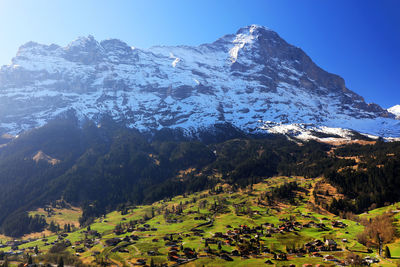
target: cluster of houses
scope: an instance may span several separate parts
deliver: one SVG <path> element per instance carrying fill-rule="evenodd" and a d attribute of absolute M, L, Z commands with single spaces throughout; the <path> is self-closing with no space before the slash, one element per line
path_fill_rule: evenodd
<path fill-rule="evenodd" d="M 320 254 L 314 252 L 336 251 L 340 251 L 342 249 L 340 249 L 335 241 L 331 239 L 326 239 L 324 243 L 323 241 L 317 239 L 317 240 L 312 241 L 307 243 L 304 245 L 304 249 L 306 253 L 315 253 L 312 255 L 317 256 Z"/>
<path fill-rule="evenodd" d="M 370 266 L 370 265 L 375 263 L 379 263 L 379 259 L 373 257 L 367 256 L 366 257 L 362 259 L 358 257 L 359 259 L 356 263 L 354 258 L 350 258 L 343 260 L 338 259 L 332 255 L 326 255 L 324 256 L 323 257 L 324 261 L 329 262 L 331 262 L 338 266 L 359 266 L 361 265 L 366 266 Z"/>
<path fill-rule="evenodd" d="M 206 247 L 205 252 L 209 254 L 220 255 L 226 254 L 228 252 L 213 250 L 209 248 L 209 244 L 218 244 L 220 248 L 222 245 L 235 247 L 237 248 L 230 253 L 231 256 L 240 256 L 244 257 L 260 255 L 262 253 L 271 253 L 270 249 L 260 244 L 260 237 L 271 237 L 272 234 L 296 231 L 301 228 L 306 227 L 315 227 L 324 229 L 325 225 L 313 222 L 302 224 L 298 222 L 282 219 L 283 223 L 276 226 L 270 223 L 266 223 L 262 226 L 252 227 L 245 225 L 240 225 L 236 228 L 233 228 L 229 225 L 226 226 L 229 230 L 224 234 L 220 232 L 215 232 L 212 238 L 203 238 Z M 299 254 L 303 255 L 307 253 L 314 256 L 321 256 L 318 252 L 327 251 L 337 251 L 341 250 L 336 242 L 330 238 L 324 241 L 316 240 L 306 243 L 302 248 L 287 248 L 287 252 L 291 254 Z M 274 259 L 285 260 L 286 255 L 275 254 Z"/>
<path fill-rule="evenodd" d="M 179 263 L 184 263 L 197 258 L 197 253 L 193 250 L 190 248 L 186 248 L 188 247 L 182 248 L 184 247 L 179 248 L 176 246 L 172 246 L 174 247 L 170 247 L 168 253 L 168 258 L 171 262 L 172 261 Z"/>
<path fill-rule="evenodd" d="M 17 255 L 21 255 L 28 251 L 33 251 L 35 247 L 21 248 L 18 247 L 24 244 L 36 241 L 38 239 L 29 238 L 31 239 L 23 240 L 12 240 L 8 241 L 5 243 L 0 243 L 0 249 L 3 248 L 9 247 L 11 248 L 9 251 L 1 252 L 5 255 L 12 256 Z"/>

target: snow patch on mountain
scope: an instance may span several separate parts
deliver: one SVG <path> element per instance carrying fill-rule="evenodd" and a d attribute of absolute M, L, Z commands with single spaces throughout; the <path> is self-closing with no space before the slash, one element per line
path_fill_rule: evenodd
<path fill-rule="evenodd" d="M 110 39 L 99 42 L 92 36 L 78 38 L 65 47 L 54 45 L 42 45 L 31 42 L 22 46 L 10 65 L 0 67 L 0 133 L 10 133 L 15 134 L 28 129 L 41 126 L 66 112 L 74 111 L 80 120 L 97 120 L 106 115 L 142 131 L 156 130 L 164 128 L 181 129 L 191 133 L 222 123 L 228 123 L 248 132 L 302 132 L 305 140 L 312 132 L 319 131 L 342 137 L 347 135 L 346 130 L 340 131 L 338 127 L 373 135 L 395 137 L 400 136 L 400 122 L 390 113 L 377 105 L 364 103 L 363 98 L 346 88 L 344 80 L 319 68 L 302 50 L 287 43 L 276 33 L 262 26 L 253 25 L 239 29 L 237 33 L 224 36 L 212 43 L 198 46 L 157 46 L 146 49 L 134 48 L 119 40 Z M 265 128 L 264 120 L 276 123 L 275 127 Z M 315 125 L 315 130 L 303 125 Z"/>
<path fill-rule="evenodd" d="M 388 109 L 388 111 L 396 116 L 396 119 L 400 119 L 400 105 L 396 105 Z"/>

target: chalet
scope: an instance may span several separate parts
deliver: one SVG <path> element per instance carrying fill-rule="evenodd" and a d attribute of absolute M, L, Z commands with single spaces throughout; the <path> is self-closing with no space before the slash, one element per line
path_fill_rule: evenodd
<path fill-rule="evenodd" d="M 169 251 L 172 252 L 178 252 L 179 250 L 180 249 L 176 246 L 171 246 L 173 247 L 170 247 Z"/>
<path fill-rule="evenodd" d="M 146 265 L 146 259 L 137 259 L 136 263 L 134 264 L 137 265 Z"/>
<path fill-rule="evenodd" d="M 337 250 L 337 243 L 335 241 L 331 239 L 327 239 L 325 242 L 325 244 L 328 248 L 328 249 L 332 251 Z"/>
<path fill-rule="evenodd" d="M 231 253 L 232 256 L 240 256 L 239 251 L 237 250 L 233 250 Z"/>
<path fill-rule="evenodd" d="M 338 261 L 334 256 L 330 255 L 326 255 L 323 257 L 325 261 Z"/>
<path fill-rule="evenodd" d="M 115 229 L 114 232 L 116 235 L 121 235 L 125 233 L 126 232 L 122 229 Z"/>
<path fill-rule="evenodd" d="M 277 260 L 287 261 L 287 254 L 283 253 L 279 253 L 281 254 L 277 254 L 276 257 Z"/>
<path fill-rule="evenodd" d="M 312 255 L 314 257 L 324 257 L 318 252 L 313 252 Z"/>
<path fill-rule="evenodd" d="M 346 228 L 347 226 L 346 224 L 340 221 L 333 221 L 331 222 L 332 226 L 332 227 L 339 228 Z"/>
<path fill-rule="evenodd" d="M 227 261 L 233 261 L 233 260 L 230 256 L 226 254 L 222 254 L 221 256 L 220 254 L 220 258 Z"/>
<path fill-rule="evenodd" d="M 89 235 L 101 238 L 101 235 L 98 231 L 94 230 L 90 230 L 89 232 L 88 230 L 88 235 Z"/>
<path fill-rule="evenodd" d="M 228 238 L 228 236 L 220 232 L 216 232 L 214 235 L 214 237 L 219 238 L 225 238 L 223 239 Z"/>
<path fill-rule="evenodd" d="M 86 252 L 85 251 L 85 249 L 83 248 L 77 248 L 76 247 L 75 252 L 80 253 Z"/>
<path fill-rule="evenodd" d="M 262 250 L 263 253 L 270 253 L 271 252 L 269 248 L 267 247 L 263 247 Z"/>
<path fill-rule="evenodd" d="M 154 251 L 148 251 L 147 254 L 149 256 L 155 256 L 158 254 Z"/>
<path fill-rule="evenodd" d="M 173 247 L 177 246 L 177 242 L 175 241 L 167 241 L 165 244 L 165 246 Z"/>
<path fill-rule="evenodd" d="M 375 258 L 371 258 L 370 256 L 366 256 L 363 261 L 364 261 L 368 264 L 378 263 L 379 261 L 379 259 Z"/>
<path fill-rule="evenodd" d="M 130 235 L 130 238 L 135 241 L 139 240 L 140 237 L 136 235 Z"/>
<path fill-rule="evenodd" d="M 92 254 L 92 256 L 95 256 L 100 255 L 100 251 L 94 251 Z"/>
<path fill-rule="evenodd" d="M 121 242 L 122 241 L 118 238 L 110 238 L 112 239 L 108 239 L 105 241 L 107 246 L 114 246 Z"/>
<path fill-rule="evenodd" d="M 197 253 L 191 249 L 189 248 L 184 248 L 183 252 L 188 259 L 198 258 L 197 257 Z"/>
<path fill-rule="evenodd" d="M 12 241 L 7 241 L 6 244 L 8 246 L 12 246 L 10 247 L 14 246 L 18 246 L 24 244 L 24 242 L 19 240 L 14 240 Z"/>

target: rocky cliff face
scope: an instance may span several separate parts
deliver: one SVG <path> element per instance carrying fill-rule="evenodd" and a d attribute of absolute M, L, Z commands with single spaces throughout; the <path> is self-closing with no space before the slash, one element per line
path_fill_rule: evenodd
<path fill-rule="evenodd" d="M 119 40 L 112 39 L 98 42 L 91 36 L 77 39 L 65 47 L 54 45 L 43 45 L 31 42 L 21 46 L 12 64 L 2 67 L 0 71 L 0 133 L 15 133 L 43 125 L 48 121 L 67 112 L 73 112 L 81 119 L 97 120 L 105 115 L 143 131 L 165 128 L 181 128 L 190 133 L 209 128 L 218 123 L 229 123 L 245 131 L 267 131 L 271 122 L 287 124 L 296 123 L 309 123 L 320 126 L 348 128 L 367 133 L 381 135 L 400 136 L 400 127 L 394 115 L 374 104 L 366 104 L 362 97 L 346 88 L 344 80 L 319 68 L 302 50 L 287 43 L 276 33 L 262 26 L 253 25 L 240 29 L 234 34 L 224 36 L 212 43 L 195 47 L 183 46 L 170 47 L 158 46 L 146 50 L 134 48 Z"/>

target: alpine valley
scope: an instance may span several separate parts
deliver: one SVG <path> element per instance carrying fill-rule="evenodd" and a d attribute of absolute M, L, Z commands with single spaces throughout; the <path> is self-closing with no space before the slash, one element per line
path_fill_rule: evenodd
<path fill-rule="evenodd" d="M 26 264 L 33 266 L 52 264 L 78 266 L 178 266 L 258 266 L 266 264 L 285 265 L 366 265 L 395 266 L 400 264 L 399 220 L 400 215 L 400 105 L 387 109 L 366 101 L 347 87 L 343 79 L 320 68 L 299 48 L 287 43 L 275 32 L 263 26 L 250 25 L 210 43 L 197 46 L 157 46 L 142 50 L 115 39 L 98 42 L 93 36 L 81 37 L 64 47 L 30 42 L 20 47 L 10 64 L 0 68 L 0 262 L 0 266 Z"/>

